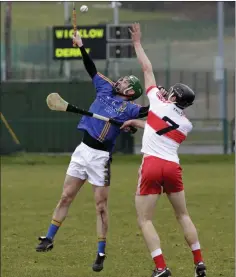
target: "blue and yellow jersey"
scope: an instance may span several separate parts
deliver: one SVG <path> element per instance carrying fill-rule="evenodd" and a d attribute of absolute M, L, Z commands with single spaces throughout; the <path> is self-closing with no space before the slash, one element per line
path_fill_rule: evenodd
<path fill-rule="evenodd" d="M 90 107 L 89 111 L 103 116 L 115 119 L 117 121 L 122 123 L 128 120 L 137 118 L 138 117 L 141 106 L 138 105 L 132 102 L 126 101 L 117 95 L 114 94 L 113 87 L 113 82 L 106 77 L 99 73 L 97 73 L 93 78 L 93 83 L 96 89 L 96 98 Z M 111 145 L 111 149 L 108 151 L 112 151 L 117 137 L 120 133 L 120 128 L 109 123 L 98 119 L 85 116 L 83 116 L 77 127 L 80 130 L 86 130 L 92 137 L 101 142 L 107 142 Z"/>

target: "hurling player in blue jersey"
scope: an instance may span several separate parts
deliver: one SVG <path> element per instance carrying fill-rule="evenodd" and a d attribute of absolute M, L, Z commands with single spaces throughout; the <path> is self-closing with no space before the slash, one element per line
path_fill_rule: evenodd
<path fill-rule="evenodd" d="M 75 197 L 85 182 L 86 180 L 93 185 L 93 189 L 96 206 L 97 223 L 98 246 L 96 259 L 92 267 L 94 271 L 102 271 L 105 257 L 106 238 L 108 227 L 108 210 L 107 203 L 110 181 L 110 165 L 112 152 L 117 138 L 121 131 L 119 127 L 103 121 L 93 118 L 84 116 L 78 125 L 78 129 L 84 132 L 82 143 L 77 147 L 72 155 L 65 179 L 62 194 L 52 218 L 51 224 L 45 237 L 39 237 L 40 242 L 35 251 L 44 252 L 52 249 L 54 238 L 59 228 L 67 215 L 69 207 Z M 103 75 L 98 73 L 95 65 L 86 51 L 83 45 L 82 39 L 77 35 L 73 40 L 80 49 L 83 58 L 83 62 L 86 69 L 91 78 L 96 91 L 96 97 L 89 110 L 94 113 L 111 118 L 122 123 L 130 119 L 146 117 L 150 106 L 144 107 L 135 104 L 131 101 L 141 96 L 143 92 L 139 79 L 134 76 L 124 76 L 114 83 Z"/>

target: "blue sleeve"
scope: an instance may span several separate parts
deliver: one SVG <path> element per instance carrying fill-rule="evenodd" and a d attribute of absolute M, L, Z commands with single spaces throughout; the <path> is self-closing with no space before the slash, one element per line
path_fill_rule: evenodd
<path fill-rule="evenodd" d="M 93 78 L 93 84 L 96 89 L 97 96 L 98 95 L 111 95 L 113 92 L 113 82 L 111 80 L 99 73 L 97 73 Z"/>
<path fill-rule="evenodd" d="M 128 113 L 129 119 L 135 119 L 139 117 L 140 110 L 141 106 L 136 104 L 130 103 L 129 103 L 128 107 L 128 111 L 127 109 Z"/>

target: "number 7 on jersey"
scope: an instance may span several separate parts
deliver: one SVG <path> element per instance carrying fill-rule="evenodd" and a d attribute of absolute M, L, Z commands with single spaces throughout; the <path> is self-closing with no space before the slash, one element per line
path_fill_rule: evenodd
<path fill-rule="evenodd" d="M 172 120 L 169 117 L 165 116 L 162 118 L 162 120 L 171 124 L 171 125 L 156 132 L 156 134 L 160 135 L 160 136 L 165 134 L 173 130 L 175 130 L 180 126 L 177 124 Z"/>

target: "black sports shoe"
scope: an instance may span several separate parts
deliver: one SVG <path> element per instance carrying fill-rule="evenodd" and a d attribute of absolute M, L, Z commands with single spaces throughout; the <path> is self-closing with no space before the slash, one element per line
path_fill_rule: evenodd
<path fill-rule="evenodd" d="M 203 262 L 198 263 L 195 267 L 195 277 L 206 277 L 206 267 Z"/>
<path fill-rule="evenodd" d="M 39 252 L 46 252 L 53 249 L 53 240 L 49 238 L 45 237 L 40 237 L 38 238 L 40 242 L 36 248 L 36 251 Z"/>
<path fill-rule="evenodd" d="M 105 255 L 101 255 L 98 253 L 95 261 L 92 267 L 93 271 L 97 272 L 101 272 L 99 271 L 103 270 L 103 264 L 106 257 Z"/>
<path fill-rule="evenodd" d="M 170 270 L 167 268 L 163 269 L 165 270 L 160 270 L 156 269 L 154 270 L 152 276 L 150 277 L 168 277 L 172 276 Z"/>

